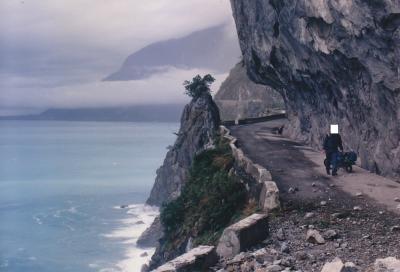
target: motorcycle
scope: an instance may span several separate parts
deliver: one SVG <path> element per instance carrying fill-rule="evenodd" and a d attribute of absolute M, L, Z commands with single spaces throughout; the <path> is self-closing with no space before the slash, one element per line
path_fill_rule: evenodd
<path fill-rule="evenodd" d="M 355 152 L 351 151 L 349 152 L 338 152 L 337 161 L 337 166 L 339 170 L 339 168 L 343 168 L 349 173 L 353 172 L 352 171 L 352 166 L 355 165 L 357 159 L 357 155 Z M 324 164 L 327 168 L 327 163 L 328 163 L 327 159 L 324 160 Z M 329 165 L 329 168 L 331 168 L 331 165 Z"/>

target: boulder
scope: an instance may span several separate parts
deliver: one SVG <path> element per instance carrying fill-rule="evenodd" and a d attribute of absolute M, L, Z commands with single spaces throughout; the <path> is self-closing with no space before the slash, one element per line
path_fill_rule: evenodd
<path fill-rule="evenodd" d="M 306 236 L 306 240 L 311 243 L 318 244 L 324 244 L 325 242 L 325 240 L 318 231 L 313 229 L 309 229 L 307 232 Z"/>
<path fill-rule="evenodd" d="M 261 209 L 265 212 L 268 212 L 273 210 L 280 209 L 279 192 L 279 190 L 275 182 L 271 181 L 264 181 L 263 184 L 260 194 L 259 201 L 259 205 Z"/>
<path fill-rule="evenodd" d="M 258 243 L 264 240 L 268 237 L 268 216 L 265 214 L 254 214 L 230 226 L 223 231 L 216 250 L 217 254 L 221 257 L 227 258 L 232 257 Z"/>
<path fill-rule="evenodd" d="M 323 233 L 323 237 L 328 240 L 333 240 L 338 237 L 338 233 L 334 230 L 328 230 Z"/>
<path fill-rule="evenodd" d="M 306 219 L 307 219 L 311 218 L 315 216 L 315 213 L 311 212 L 307 212 L 304 217 Z"/>
<path fill-rule="evenodd" d="M 381 259 L 377 259 L 374 264 L 374 272 L 400 272 L 400 260 L 397 259 L 393 257 L 386 257 L 388 258 Z"/>
<path fill-rule="evenodd" d="M 201 245 L 178 257 L 168 262 L 154 270 L 154 272 L 170 272 L 199 271 L 203 271 L 209 267 L 215 264 L 218 260 L 216 253 L 215 255 L 215 250 L 214 246 L 209 246 Z"/>
<path fill-rule="evenodd" d="M 331 262 L 325 263 L 321 271 L 322 272 L 341 272 L 344 266 L 343 262 L 338 258 L 336 258 Z"/>
<path fill-rule="evenodd" d="M 350 262 L 346 262 L 344 265 L 340 258 L 336 258 L 332 261 L 327 263 L 326 262 L 321 271 L 322 272 L 354 272 L 358 271 L 358 270 L 354 263 Z"/>

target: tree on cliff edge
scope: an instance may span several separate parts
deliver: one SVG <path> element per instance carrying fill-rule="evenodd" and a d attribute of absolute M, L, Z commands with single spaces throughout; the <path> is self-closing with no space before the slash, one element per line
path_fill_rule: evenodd
<path fill-rule="evenodd" d="M 186 93 L 189 96 L 193 98 L 197 98 L 206 93 L 210 94 L 210 86 L 215 80 L 216 79 L 209 74 L 208 74 L 203 77 L 199 75 L 195 76 L 192 80 L 192 81 L 185 80 L 183 84 L 186 90 L 185 94 Z"/>

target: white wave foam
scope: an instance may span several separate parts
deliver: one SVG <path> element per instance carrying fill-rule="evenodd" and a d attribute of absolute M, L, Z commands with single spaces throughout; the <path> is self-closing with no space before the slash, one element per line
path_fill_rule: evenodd
<path fill-rule="evenodd" d="M 122 244 L 128 247 L 125 253 L 124 259 L 116 264 L 117 271 L 126 272 L 131 272 L 140 271 L 143 264 L 148 263 L 156 248 L 138 248 L 136 245 L 137 240 L 141 234 L 153 221 L 159 212 L 157 207 L 150 206 L 143 204 L 134 204 L 126 207 L 129 218 L 123 219 L 120 221 L 122 226 L 108 234 L 103 235 L 110 239 L 115 239 Z M 100 271 L 116 271 L 111 268 L 104 268 Z"/>

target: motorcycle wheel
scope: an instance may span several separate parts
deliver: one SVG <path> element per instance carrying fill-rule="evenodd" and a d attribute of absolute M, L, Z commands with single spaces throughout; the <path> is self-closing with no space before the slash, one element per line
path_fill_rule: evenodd
<path fill-rule="evenodd" d="M 324 164 L 326 168 L 327 166 L 327 159 L 324 159 Z M 330 166 L 329 167 L 330 169 Z"/>

